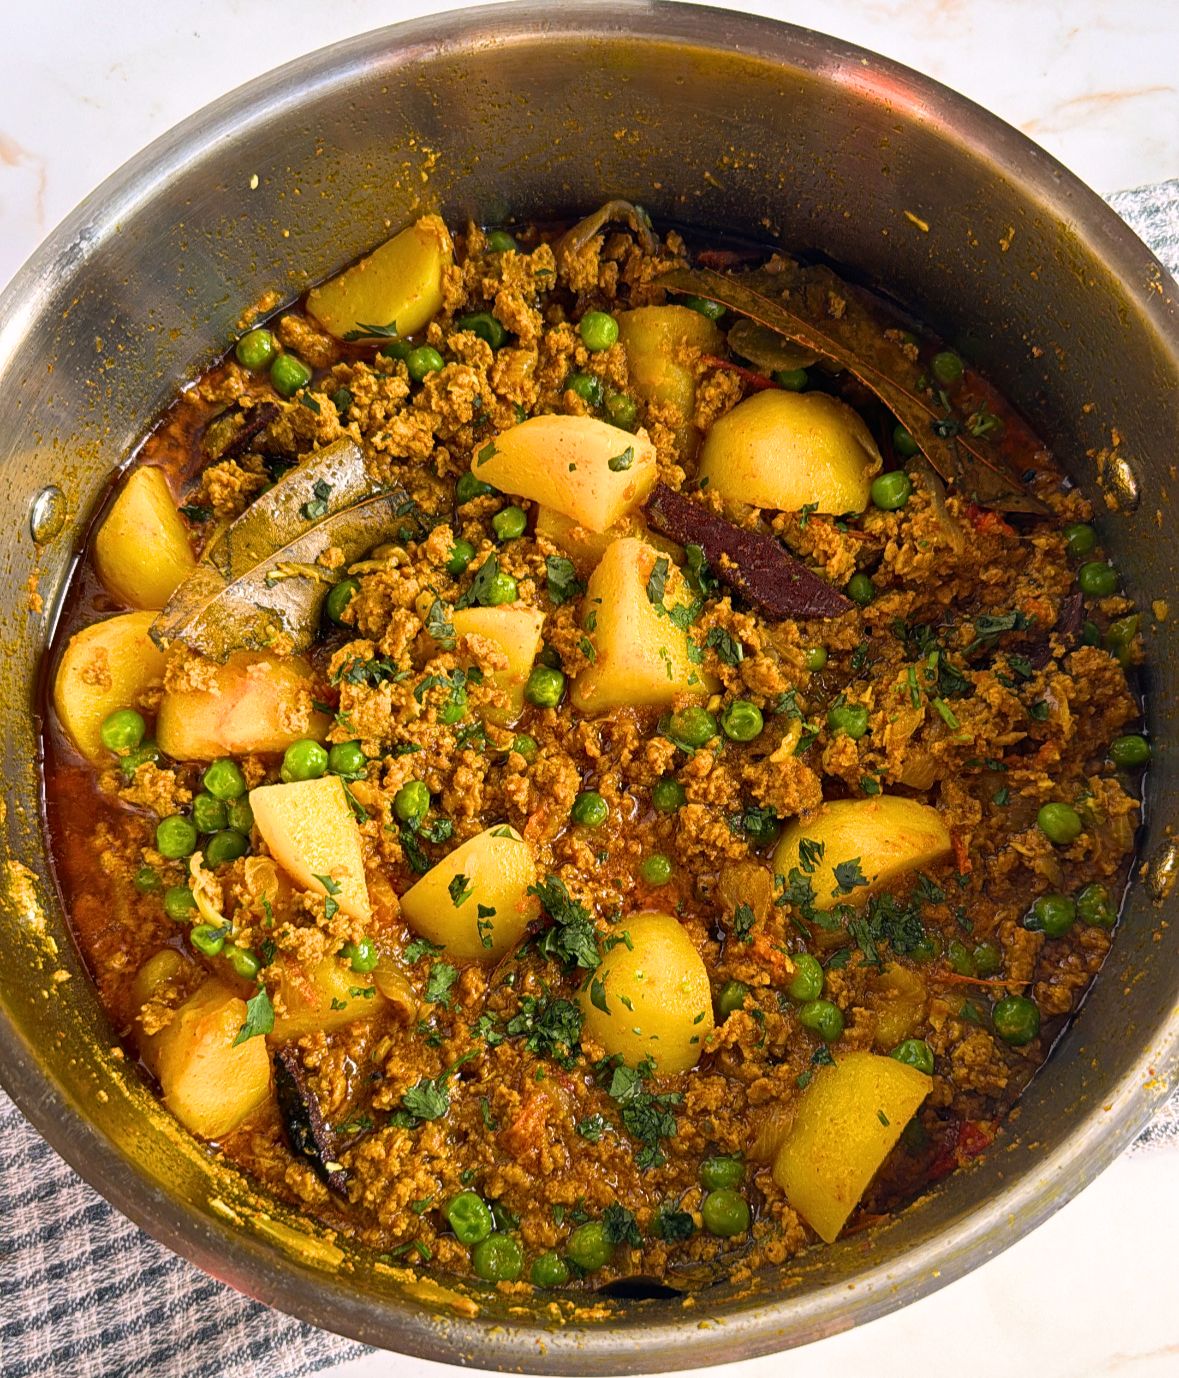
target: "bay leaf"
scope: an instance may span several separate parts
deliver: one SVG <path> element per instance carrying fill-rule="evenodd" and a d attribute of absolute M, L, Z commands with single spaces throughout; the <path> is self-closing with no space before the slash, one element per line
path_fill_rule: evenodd
<path fill-rule="evenodd" d="M 801 347 L 777 332 L 755 322 L 743 316 L 735 322 L 725 337 L 730 350 L 748 360 L 763 372 L 769 374 L 779 371 L 791 371 L 808 367 L 816 363 L 821 356 L 812 350 Z"/>
<path fill-rule="evenodd" d="M 617 221 L 625 222 L 638 238 L 643 252 L 649 255 L 658 252 L 659 241 L 652 227 L 650 218 L 642 208 L 624 199 L 618 198 L 609 201 L 566 231 L 553 247 L 557 260 L 561 261 L 577 254 L 609 223 Z"/>

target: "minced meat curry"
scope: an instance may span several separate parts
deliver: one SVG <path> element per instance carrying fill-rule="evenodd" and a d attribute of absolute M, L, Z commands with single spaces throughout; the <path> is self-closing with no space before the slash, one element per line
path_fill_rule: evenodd
<path fill-rule="evenodd" d="M 265 323 L 247 317 L 232 354 L 177 397 L 96 521 L 53 649 L 46 757 L 48 823 L 66 907 L 108 1012 L 181 1124 L 278 1195 L 388 1259 L 517 1288 L 596 1286 L 630 1274 L 689 1281 L 744 1274 L 887 1216 L 988 1145 L 1105 958 L 1132 859 L 1147 744 L 1127 674 L 1140 658 L 1138 619 L 1090 523 L 1092 508 L 1022 421 L 960 355 L 823 267 L 753 247 L 658 234 L 637 207 L 614 201 L 580 225 L 455 233 L 429 215 Z"/>

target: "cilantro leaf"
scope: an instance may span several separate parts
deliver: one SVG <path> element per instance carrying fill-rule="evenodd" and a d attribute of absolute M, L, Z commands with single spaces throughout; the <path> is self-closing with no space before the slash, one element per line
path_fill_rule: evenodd
<path fill-rule="evenodd" d="M 564 556 L 547 556 L 546 561 L 546 587 L 549 598 L 558 606 L 577 597 L 584 592 L 584 584 L 577 578 L 574 563 Z"/>
<path fill-rule="evenodd" d="M 403 951 L 403 959 L 410 964 L 416 963 L 424 957 L 440 954 L 444 950 L 443 946 L 435 944 L 424 938 L 415 938 L 409 942 Z"/>
<path fill-rule="evenodd" d="M 605 1208 L 602 1217 L 602 1222 L 608 1242 L 614 1245 L 626 1243 L 639 1248 L 643 1242 L 634 1213 L 617 1203 L 612 1203 Z"/>
<path fill-rule="evenodd" d="M 449 881 L 448 890 L 453 906 L 458 909 L 473 894 L 473 887 L 465 874 L 458 873 Z"/>
<path fill-rule="evenodd" d="M 628 470 L 632 467 L 634 460 L 634 446 L 628 446 L 624 451 L 608 460 L 608 469 L 613 472 L 623 472 Z"/>
<path fill-rule="evenodd" d="M 664 1201 L 660 1206 L 652 1224 L 652 1232 L 659 1238 L 669 1243 L 681 1242 L 691 1237 L 695 1232 L 695 1223 L 691 1214 Z"/>
<path fill-rule="evenodd" d="M 733 932 L 736 939 L 747 944 L 752 942 L 752 931 L 755 920 L 754 910 L 747 902 L 742 901 L 736 905 L 733 916 Z"/>
<path fill-rule="evenodd" d="M 866 886 L 868 882 L 861 868 L 861 859 L 857 857 L 838 864 L 834 868 L 834 875 L 837 882 L 837 889 L 831 893 L 835 894 L 847 894 L 856 888 Z"/>
<path fill-rule="evenodd" d="M 450 994 L 459 974 L 456 968 L 446 962 L 435 962 L 430 969 L 425 992 L 425 998 L 427 1002 L 448 1007 L 450 1003 Z"/>
<path fill-rule="evenodd" d="M 657 607 L 662 607 L 666 590 L 666 586 L 670 570 L 670 562 L 666 556 L 660 555 L 655 562 L 646 585 L 646 592 L 649 601 Z"/>
<path fill-rule="evenodd" d="M 735 638 L 726 630 L 720 627 L 711 627 L 705 638 L 705 646 L 714 649 L 721 660 L 734 668 L 744 660 L 744 647 L 740 640 Z"/>
<path fill-rule="evenodd" d="M 246 1002 L 246 1017 L 232 1045 L 235 1047 L 257 1036 L 264 1036 L 272 1032 L 275 1018 L 272 1003 L 265 987 L 259 987 L 258 991 Z"/>
<path fill-rule="evenodd" d="M 552 923 L 538 941 L 538 948 L 544 956 L 560 960 L 568 967 L 578 967 L 591 971 L 597 968 L 601 961 L 596 932 L 588 911 L 585 907 L 573 900 L 563 882 L 556 876 L 550 875 L 539 885 L 530 887 L 528 893 L 537 897 Z"/>

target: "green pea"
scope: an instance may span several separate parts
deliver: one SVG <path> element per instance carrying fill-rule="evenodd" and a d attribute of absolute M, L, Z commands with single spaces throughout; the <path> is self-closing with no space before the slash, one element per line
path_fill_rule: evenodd
<path fill-rule="evenodd" d="M 1096 547 L 1097 542 L 1096 533 L 1093 527 L 1086 523 L 1072 523 L 1064 526 L 1063 533 L 1069 553 L 1074 556 L 1080 558 L 1091 554 Z"/>
<path fill-rule="evenodd" d="M 438 710 L 438 721 L 446 725 L 452 725 L 460 721 L 465 716 L 468 705 L 468 698 L 465 688 L 452 689 L 450 698 Z"/>
<path fill-rule="evenodd" d="M 496 490 L 489 484 L 477 478 L 473 472 L 468 471 L 460 475 L 456 483 L 455 494 L 457 505 L 462 506 L 478 498 L 493 494 Z"/>
<path fill-rule="evenodd" d="M 776 817 L 761 810 L 756 810 L 747 814 L 742 821 L 747 840 L 755 847 L 761 847 L 777 840 L 781 829 L 781 823 Z"/>
<path fill-rule="evenodd" d="M 340 951 L 341 956 L 349 962 L 351 969 L 355 972 L 363 974 L 371 972 L 379 963 L 380 953 L 372 939 L 365 936 L 354 942 L 350 940 L 344 944 Z"/>
<path fill-rule="evenodd" d="M 520 755 L 529 763 L 535 760 L 539 749 L 536 741 L 530 734 L 517 734 L 513 741 L 511 750 Z"/>
<path fill-rule="evenodd" d="M 764 729 L 764 720 L 761 710 L 749 700 L 735 700 L 726 707 L 721 717 L 721 727 L 726 736 L 735 741 L 746 742 L 754 740 Z"/>
<path fill-rule="evenodd" d="M 341 580 L 332 586 L 325 601 L 325 610 L 329 619 L 338 625 L 345 625 L 344 612 L 359 590 L 359 580 L 350 577 Z"/>
<path fill-rule="evenodd" d="M 902 470 L 894 470 L 877 476 L 873 481 L 870 490 L 871 501 L 878 509 L 886 511 L 895 511 L 905 506 L 912 493 L 912 484 L 908 475 Z"/>
<path fill-rule="evenodd" d="M 937 352 L 933 357 L 930 364 L 931 371 L 938 382 L 944 385 L 951 385 L 961 380 L 964 374 L 964 365 L 960 356 L 951 350 Z"/>
<path fill-rule="evenodd" d="M 425 783 L 419 780 L 411 780 L 400 787 L 394 796 L 393 809 L 396 816 L 401 822 L 410 823 L 417 821 L 424 817 L 430 806 L 431 799 L 430 792 Z"/>
<path fill-rule="evenodd" d="M 192 820 L 198 831 L 203 834 L 215 833 L 228 826 L 227 808 L 225 802 L 208 793 L 199 793 L 192 800 Z"/>
<path fill-rule="evenodd" d="M 378 358 L 384 357 L 390 360 L 405 361 L 414 348 L 413 344 L 409 340 L 394 339 L 385 341 L 378 347 Z"/>
<path fill-rule="evenodd" d="M 749 987 L 743 982 L 736 980 L 731 980 L 723 986 L 717 998 L 717 1012 L 722 1019 L 726 1018 L 735 1011 L 744 1007 L 746 1000 L 750 993 Z"/>
<path fill-rule="evenodd" d="M 803 659 L 806 669 L 812 672 L 817 672 L 822 670 L 828 662 L 829 655 L 826 646 L 816 645 L 806 649 Z"/>
<path fill-rule="evenodd" d="M 919 452 L 919 446 L 910 433 L 904 426 L 898 423 L 894 428 L 892 437 L 893 447 L 897 454 L 904 458 L 911 458 Z"/>
<path fill-rule="evenodd" d="M 955 938 L 950 941 L 946 950 L 947 961 L 954 972 L 959 975 L 971 977 L 977 975 L 972 954 L 960 939 Z"/>
<path fill-rule="evenodd" d="M 861 704 L 835 704 L 827 712 L 827 723 L 832 732 L 847 735 L 853 740 L 860 740 L 867 733 L 869 716 L 867 708 Z"/>
<path fill-rule="evenodd" d="M 1037 817 L 1038 826 L 1051 842 L 1058 845 L 1068 845 L 1081 835 L 1083 828 L 1083 823 L 1077 811 L 1071 806 L 1062 802 L 1049 802 L 1040 807 Z"/>
<path fill-rule="evenodd" d="M 802 1004 L 798 1011 L 799 1022 L 806 1028 L 819 1034 L 824 1042 L 833 1042 L 841 1035 L 844 1025 L 844 1019 L 841 1011 L 833 1002 L 823 999 L 815 999 Z"/>
<path fill-rule="evenodd" d="M 582 372 L 571 374 L 566 383 L 566 390 L 571 391 L 589 406 L 596 408 L 602 405 L 604 398 L 604 390 L 600 379 L 594 375 Z"/>
<path fill-rule="evenodd" d="M 1106 886 L 1099 883 L 1091 883 L 1083 888 L 1077 896 L 1076 906 L 1078 916 L 1087 924 L 1108 928 L 1113 926 L 1117 919 L 1117 910 Z"/>
<path fill-rule="evenodd" d="M 202 778 L 203 789 L 216 799 L 227 802 L 238 798 L 245 793 L 246 783 L 240 768 L 231 759 L 223 758 L 211 763 L 206 769 Z"/>
<path fill-rule="evenodd" d="M 923 964 L 933 961 L 941 954 L 942 945 L 939 937 L 926 933 L 912 946 L 910 954 L 914 961 Z"/>
<path fill-rule="evenodd" d="M 220 954 L 223 949 L 228 929 L 223 926 L 204 923 L 194 926 L 190 931 L 189 938 L 192 945 L 197 951 L 208 957 L 214 957 Z"/>
<path fill-rule="evenodd" d="M 1146 738 L 1138 734 L 1129 734 L 1114 739 L 1108 749 L 1109 757 L 1117 767 L 1131 769 L 1145 765 L 1151 758 L 1151 747 Z"/>
<path fill-rule="evenodd" d="M 166 817 L 157 824 L 156 833 L 156 848 L 163 856 L 170 859 L 181 859 L 190 856 L 196 849 L 198 836 L 196 827 L 190 819 L 178 814 Z"/>
<path fill-rule="evenodd" d="M 499 570 L 489 581 L 479 600 L 483 606 L 499 606 L 516 602 L 518 595 L 517 583 L 514 577 Z"/>
<path fill-rule="evenodd" d="M 1137 636 L 1141 619 L 1139 614 L 1132 614 L 1114 620 L 1106 631 L 1103 641 L 1105 648 L 1125 667 L 1129 665 L 1134 641 Z"/>
<path fill-rule="evenodd" d="M 519 247 L 515 238 L 508 232 L 504 230 L 494 230 L 487 237 L 486 245 L 489 252 L 517 252 Z"/>
<path fill-rule="evenodd" d="M 197 911 L 196 901 L 187 886 L 171 886 L 164 891 L 163 904 L 166 915 L 176 923 L 188 923 Z"/>
<path fill-rule="evenodd" d="M 579 1225 L 571 1234 L 565 1250 L 570 1260 L 585 1272 L 595 1271 L 608 1264 L 613 1255 L 613 1248 L 604 1225 L 598 1220 Z"/>
<path fill-rule="evenodd" d="M 466 570 L 475 555 L 475 548 L 472 543 L 460 537 L 455 541 L 446 564 L 447 573 L 456 578 Z"/>
<path fill-rule="evenodd" d="M 332 392 L 330 399 L 337 412 L 338 416 L 344 417 L 351 408 L 354 400 L 352 392 L 346 387 L 341 386 Z"/>
<path fill-rule="evenodd" d="M 204 849 L 205 862 L 212 867 L 235 860 L 245 855 L 249 849 L 249 839 L 238 831 L 227 828 L 214 833 L 208 840 Z"/>
<path fill-rule="evenodd" d="M 555 647 L 545 644 L 537 655 L 537 663 L 550 668 L 560 669 L 562 664 L 560 656 Z"/>
<path fill-rule="evenodd" d="M 1002 968 L 1003 962 L 1002 951 L 998 944 L 991 940 L 984 940 L 976 945 L 971 955 L 978 976 L 984 978 L 995 976 Z"/>
<path fill-rule="evenodd" d="M 248 836 L 254 827 L 254 818 L 252 810 L 247 800 L 243 798 L 231 801 L 227 807 L 227 826 L 242 834 Z"/>
<path fill-rule="evenodd" d="M 997 1036 L 1011 1046 L 1022 1046 L 1032 1041 L 1039 1033 L 1041 1020 L 1040 1012 L 1033 1000 L 1021 996 L 1009 996 L 997 1002 L 992 1009 L 992 1022 Z"/>
<path fill-rule="evenodd" d="M 748 1201 L 739 1193 L 726 1187 L 709 1192 L 701 1204 L 701 1217 L 705 1228 L 709 1233 L 722 1238 L 731 1238 L 749 1231 L 752 1219 Z"/>
<path fill-rule="evenodd" d="M 245 980 L 255 980 L 261 970 L 262 964 L 257 954 L 251 950 L 232 945 L 225 950 L 223 955 L 227 958 L 236 975 Z"/>
<path fill-rule="evenodd" d="M 459 1193 L 448 1202 L 445 1213 L 451 1228 L 461 1243 L 468 1245 L 475 1245 L 488 1238 L 493 1233 L 493 1220 L 491 1210 L 483 1199 L 477 1193 L 468 1190 Z"/>
<path fill-rule="evenodd" d="M 1117 571 L 1109 564 L 1097 561 L 1091 561 L 1081 565 L 1077 572 L 1077 582 L 1081 591 L 1088 596 L 1098 598 L 1109 597 L 1116 592 L 1119 582 Z"/>
<path fill-rule="evenodd" d="M 651 791 L 651 803 L 656 810 L 662 813 L 669 814 L 677 812 L 686 803 L 686 793 L 682 783 L 671 777 L 664 777 L 653 785 Z"/>
<path fill-rule="evenodd" d="M 633 430 L 637 420 L 638 404 L 631 396 L 611 390 L 606 393 L 605 404 L 606 413 L 610 422 L 617 427 L 628 431 Z"/>
<path fill-rule="evenodd" d="M 848 597 L 854 602 L 861 606 L 867 606 L 874 601 L 876 594 L 875 586 L 869 576 L 862 572 L 858 572 L 850 578 L 845 590 Z"/>
<path fill-rule="evenodd" d="M 525 532 L 527 525 L 527 515 L 520 507 L 513 505 L 502 510 L 492 518 L 492 528 L 499 542 L 505 542 L 521 537 Z"/>
<path fill-rule="evenodd" d="M 681 743 L 690 748 L 701 748 L 717 736 L 718 728 L 716 718 L 712 713 L 700 706 L 690 706 L 671 714 L 669 726 L 669 734 L 676 742 Z"/>
<path fill-rule="evenodd" d="M 249 331 L 238 339 L 235 348 L 235 357 L 242 366 L 252 371 L 261 371 L 271 363 L 277 350 L 273 334 L 269 330 L 259 327 Z"/>
<path fill-rule="evenodd" d="M 890 1056 L 899 1061 L 913 1067 L 927 1075 L 932 1076 L 934 1069 L 934 1058 L 933 1053 L 927 1042 L 922 1039 L 913 1038 L 904 1041 L 891 1052 Z"/>
<path fill-rule="evenodd" d="M 825 974 L 821 964 L 814 956 L 803 952 L 793 958 L 795 969 L 794 974 L 787 988 L 789 996 L 799 1002 L 808 1003 L 818 999 L 822 992 L 825 982 Z"/>
<path fill-rule="evenodd" d="M 431 373 L 441 371 L 444 367 L 444 361 L 440 353 L 431 346 L 423 345 L 412 349 L 405 360 L 407 370 L 411 379 L 416 382 L 421 382 Z"/>
<path fill-rule="evenodd" d="M 644 859 L 639 868 L 642 879 L 648 884 L 654 886 L 663 886 L 668 882 L 672 874 L 673 867 L 669 858 L 661 854 L 654 854 Z"/>
<path fill-rule="evenodd" d="M 160 890 L 162 883 L 158 874 L 153 868 L 144 865 L 137 872 L 134 878 L 134 884 L 137 890 L 142 893 L 150 893 Z"/>
<path fill-rule="evenodd" d="M 492 350 L 498 350 L 507 342 L 508 332 L 495 316 L 488 312 L 480 312 L 462 316 L 455 323 L 460 330 L 471 331 L 491 346 Z"/>
<path fill-rule="evenodd" d="M 120 759 L 119 763 L 124 776 L 128 778 L 133 777 L 139 766 L 150 762 L 157 763 L 161 758 L 161 754 L 157 745 L 149 741 L 130 751 Z"/>
<path fill-rule="evenodd" d="M 1077 907 L 1073 900 L 1061 894 L 1053 893 L 1037 897 L 1023 920 L 1024 929 L 1035 932 L 1039 931 L 1052 938 L 1061 937 L 1071 929 L 1077 917 Z"/>
<path fill-rule="evenodd" d="M 678 304 L 693 310 L 715 322 L 724 316 L 727 308 L 720 303 L 694 295 L 687 295 L 677 299 Z"/>
<path fill-rule="evenodd" d="M 146 732 L 146 724 L 144 718 L 134 709 L 119 709 L 107 716 L 101 724 L 100 733 L 103 744 L 109 751 L 116 752 L 133 750 L 141 745 Z"/>
<path fill-rule="evenodd" d="M 525 686 L 525 697 L 528 702 L 539 707 L 555 707 L 560 701 L 564 692 L 566 679 L 562 671 L 546 666 L 541 665 L 533 667 Z"/>
<path fill-rule="evenodd" d="M 571 816 L 574 822 L 582 826 L 591 827 L 599 827 L 604 823 L 609 815 L 609 806 L 597 791 L 583 791 L 576 796 L 571 809 Z"/>
<path fill-rule="evenodd" d="M 550 1251 L 540 1255 L 533 1261 L 530 1271 L 530 1280 L 536 1287 L 551 1288 L 563 1286 L 568 1282 L 570 1275 L 569 1267 L 557 1252 Z"/>
<path fill-rule="evenodd" d="M 786 370 L 779 370 L 772 373 L 772 380 L 785 390 L 793 392 L 803 392 L 809 384 L 809 374 L 806 368 L 797 368 Z"/>
<path fill-rule="evenodd" d="M 283 782 L 303 781 L 319 778 L 326 772 L 328 761 L 328 752 L 321 744 L 311 739 L 301 739 L 289 745 L 284 754 L 280 773 Z"/>
<path fill-rule="evenodd" d="M 618 321 L 611 315 L 601 311 L 590 311 L 583 316 L 579 325 L 580 336 L 587 349 L 594 353 L 608 349 L 616 343 L 619 335 Z"/>
<path fill-rule="evenodd" d="M 349 741 L 332 745 L 328 753 L 327 767 L 329 772 L 350 779 L 359 778 L 365 774 L 368 760 L 358 741 Z"/>
<path fill-rule="evenodd" d="M 713 1158 L 706 1158 L 700 1165 L 700 1184 L 706 1191 L 713 1192 L 725 1190 L 729 1191 L 745 1180 L 745 1164 L 729 1153 L 719 1153 Z"/>
<path fill-rule="evenodd" d="M 301 360 L 292 354 L 283 353 L 276 357 L 270 367 L 270 381 L 275 390 L 284 398 L 291 398 L 301 389 L 306 387 L 311 381 L 313 371 Z"/>

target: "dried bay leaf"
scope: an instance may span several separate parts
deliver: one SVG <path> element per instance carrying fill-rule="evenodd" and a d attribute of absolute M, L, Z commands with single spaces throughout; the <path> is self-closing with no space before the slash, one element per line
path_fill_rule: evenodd
<path fill-rule="evenodd" d="M 743 316 L 727 332 L 726 340 L 731 351 L 748 360 L 763 372 L 770 374 L 779 371 L 791 371 L 809 367 L 818 361 L 820 355 L 795 343 L 778 333 Z"/>

